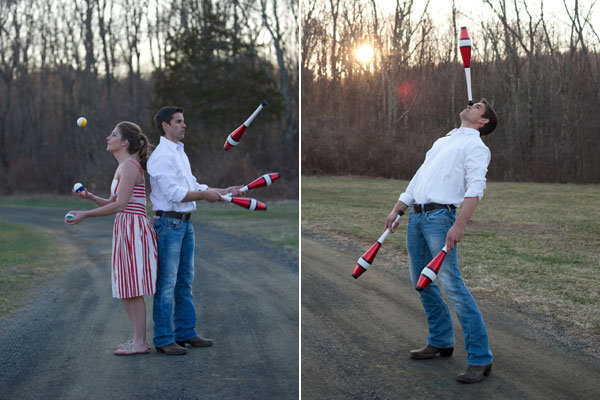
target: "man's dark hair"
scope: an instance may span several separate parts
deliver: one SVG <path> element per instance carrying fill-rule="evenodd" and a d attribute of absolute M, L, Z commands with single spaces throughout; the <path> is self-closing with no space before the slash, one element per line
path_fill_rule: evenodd
<path fill-rule="evenodd" d="M 161 136 L 165 135 L 162 125 L 163 121 L 169 125 L 175 113 L 183 113 L 184 109 L 180 107 L 172 106 L 165 106 L 158 111 L 154 117 L 154 120 L 157 127 Z"/>
<path fill-rule="evenodd" d="M 479 102 L 484 104 L 486 109 L 484 113 L 482 114 L 482 118 L 488 119 L 488 123 L 483 126 L 479 128 L 480 136 L 485 136 L 491 134 L 495 130 L 497 123 L 497 117 L 495 112 L 492 107 L 484 97 Z"/>

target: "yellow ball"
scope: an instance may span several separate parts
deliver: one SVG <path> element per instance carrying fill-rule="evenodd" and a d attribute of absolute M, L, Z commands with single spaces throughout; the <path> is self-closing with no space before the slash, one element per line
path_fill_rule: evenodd
<path fill-rule="evenodd" d="M 87 119 L 84 117 L 79 117 L 77 120 L 77 125 L 81 127 L 85 127 L 87 124 Z"/>

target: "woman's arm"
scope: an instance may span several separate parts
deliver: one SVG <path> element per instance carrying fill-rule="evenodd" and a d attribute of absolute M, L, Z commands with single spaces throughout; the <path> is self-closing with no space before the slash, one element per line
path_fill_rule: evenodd
<path fill-rule="evenodd" d="M 97 206 L 101 207 L 106 205 L 114 201 L 112 197 L 108 199 L 105 199 L 95 195 L 84 188 L 84 192 L 74 192 L 78 197 L 84 199 L 88 199 L 94 202 Z"/>
<path fill-rule="evenodd" d="M 73 219 L 66 221 L 69 225 L 74 225 L 89 217 L 99 217 L 114 214 L 124 210 L 132 195 L 139 171 L 137 167 L 130 163 L 126 163 L 121 168 L 121 173 L 115 201 L 108 202 L 108 203 L 95 209 L 87 211 L 70 211 L 69 213 L 73 215 Z"/>

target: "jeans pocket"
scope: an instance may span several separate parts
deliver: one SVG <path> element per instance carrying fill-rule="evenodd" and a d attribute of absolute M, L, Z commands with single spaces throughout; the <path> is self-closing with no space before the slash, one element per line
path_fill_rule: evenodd
<path fill-rule="evenodd" d="M 430 224 L 434 224 L 445 225 L 451 224 L 451 220 L 449 215 L 450 211 L 446 209 L 436 209 L 425 213 L 425 217 L 426 221 Z"/>
<path fill-rule="evenodd" d="M 167 225 L 166 229 L 169 230 L 173 229 L 177 229 L 181 227 L 183 222 L 182 221 L 181 219 L 173 218 L 168 218 L 167 221 Z"/>

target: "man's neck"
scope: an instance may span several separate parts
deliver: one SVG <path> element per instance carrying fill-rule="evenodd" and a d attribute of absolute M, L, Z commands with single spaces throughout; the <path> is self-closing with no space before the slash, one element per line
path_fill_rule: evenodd
<path fill-rule="evenodd" d="M 167 134 L 165 134 L 164 137 L 168 140 L 176 144 L 179 144 L 179 140 L 178 140 L 175 138 L 174 138 Z"/>
<path fill-rule="evenodd" d="M 479 129 L 479 124 L 468 122 L 470 121 L 461 120 L 461 124 L 460 127 L 463 128 L 471 128 L 477 130 Z"/>

